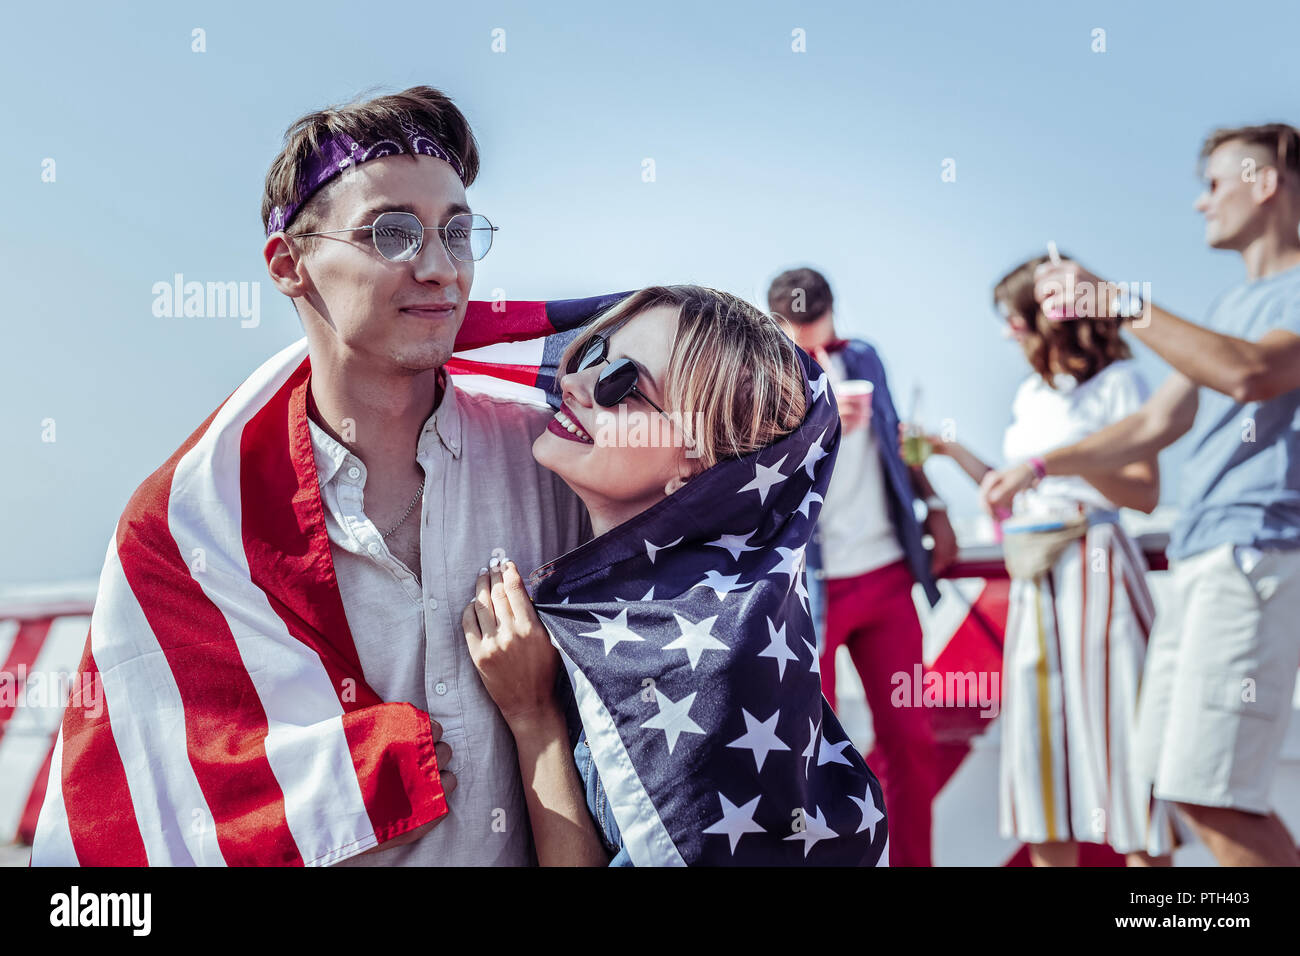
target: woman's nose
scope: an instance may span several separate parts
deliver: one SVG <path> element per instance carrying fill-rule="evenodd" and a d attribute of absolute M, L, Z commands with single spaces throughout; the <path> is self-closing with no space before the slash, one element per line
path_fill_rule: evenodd
<path fill-rule="evenodd" d="M 595 379 L 595 373 L 593 369 L 563 374 L 558 381 L 561 394 L 567 404 L 583 406 L 589 408 L 594 407 L 593 391 Z"/>

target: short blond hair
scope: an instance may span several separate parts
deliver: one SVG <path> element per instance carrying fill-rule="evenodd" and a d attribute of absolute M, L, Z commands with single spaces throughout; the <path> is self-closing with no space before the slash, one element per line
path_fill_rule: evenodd
<path fill-rule="evenodd" d="M 797 429 L 806 415 L 805 375 L 795 347 L 775 318 L 735 295 L 699 285 L 651 286 L 635 292 L 596 317 L 566 349 L 559 362 L 561 373 L 598 333 L 608 334 L 635 316 L 663 304 L 678 308 L 678 323 L 662 384 L 668 412 L 680 421 L 704 470 L 725 459 L 742 456 L 765 446 Z"/>

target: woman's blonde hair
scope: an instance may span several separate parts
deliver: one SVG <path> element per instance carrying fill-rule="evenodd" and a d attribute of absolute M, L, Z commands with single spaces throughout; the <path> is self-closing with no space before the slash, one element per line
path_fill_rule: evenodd
<path fill-rule="evenodd" d="M 638 314 L 662 305 L 678 308 L 678 323 L 662 384 L 667 412 L 680 422 L 703 468 L 762 448 L 797 428 L 806 415 L 805 375 L 794 345 L 774 318 L 732 294 L 695 285 L 651 286 L 630 295 L 595 318 L 566 349 L 558 364 L 562 374 L 573 356 L 581 354 L 598 332 L 607 335 Z"/>

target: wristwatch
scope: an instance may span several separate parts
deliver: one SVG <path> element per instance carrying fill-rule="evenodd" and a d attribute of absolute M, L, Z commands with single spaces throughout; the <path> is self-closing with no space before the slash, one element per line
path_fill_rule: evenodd
<path fill-rule="evenodd" d="M 1142 316 L 1145 312 L 1146 304 L 1138 293 L 1121 284 L 1110 283 L 1112 301 L 1116 304 L 1115 316 L 1120 322 L 1131 321 Z"/>

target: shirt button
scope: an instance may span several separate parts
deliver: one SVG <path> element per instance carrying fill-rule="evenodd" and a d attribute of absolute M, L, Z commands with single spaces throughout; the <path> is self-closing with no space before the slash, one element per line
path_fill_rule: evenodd
<path fill-rule="evenodd" d="M 359 478 L 361 473 L 359 468 L 355 466 L 351 466 L 348 470 L 348 476 L 353 479 Z"/>
<path fill-rule="evenodd" d="M 436 598 L 428 598 L 429 607 L 435 611 L 438 607 L 438 602 Z"/>
<path fill-rule="evenodd" d="M 368 545 L 368 550 L 372 555 L 376 555 L 380 552 L 380 548 L 378 544 L 373 542 Z"/>
<path fill-rule="evenodd" d="M 442 696 L 446 694 L 448 689 L 446 683 L 440 681 L 436 684 L 434 689 L 436 694 Z"/>

